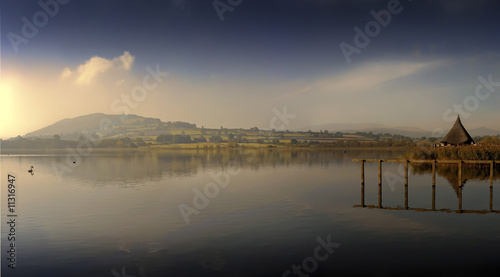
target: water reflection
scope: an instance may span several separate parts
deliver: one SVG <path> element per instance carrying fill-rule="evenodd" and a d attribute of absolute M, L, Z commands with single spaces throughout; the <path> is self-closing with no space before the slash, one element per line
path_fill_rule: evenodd
<path fill-rule="evenodd" d="M 497 164 L 494 168 L 493 172 L 490 171 L 490 164 L 463 164 L 461 172 L 461 186 L 463 187 L 469 181 L 483 181 L 490 180 L 490 186 L 492 186 L 492 181 L 500 179 L 500 174 L 499 176 L 500 169 Z M 459 168 L 457 164 L 441 164 L 435 168 L 436 173 L 447 180 L 454 190 L 458 198 L 459 195 Z M 432 164 L 411 164 L 412 174 L 423 175 L 432 174 Z"/>
<path fill-rule="evenodd" d="M 349 162 L 353 157 L 364 154 L 360 151 L 354 151 L 348 155 L 344 154 L 342 150 L 334 151 L 319 151 L 287 150 L 283 149 L 275 150 L 261 149 L 263 150 L 186 150 L 152 151 L 122 152 L 110 154 L 97 154 L 86 157 L 76 163 L 70 173 L 65 173 L 63 177 L 70 178 L 84 179 L 94 184 L 105 184 L 112 180 L 125 180 L 129 183 L 140 183 L 146 180 L 158 180 L 164 177 L 189 177 L 208 170 L 225 170 L 228 166 L 240 168 L 247 168 L 257 171 L 263 168 L 270 168 L 296 166 L 314 166 L 327 167 Z M 66 156 L 53 157 L 56 165 L 67 165 Z M 54 171 L 53 167 L 54 163 L 42 165 L 44 170 Z"/>
<path fill-rule="evenodd" d="M 392 210 L 410 210 L 422 212 L 432 211 L 436 212 L 478 213 L 476 214 L 496 213 L 500 213 L 500 211 L 493 209 L 493 182 L 500 178 L 498 175 L 499 170 L 498 166 L 492 166 L 489 164 L 463 164 L 461 167 L 456 164 L 439 164 L 439 166 L 431 163 L 425 164 L 414 164 L 410 163 L 412 175 L 432 175 L 432 200 L 431 198 L 432 208 L 409 207 L 408 202 L 409 195 L 408 188 L 408 168 L 405 168 L 404 203 L 404 207 L 399 206 L 395 207 L 387 206 L 383 206 L 382 197 L 382 173 L 379 169 L 378 194 L 378 205 L 365 205 L 365 185 L 364 174 L 362 175 L 361 186 L 361 204 L 352 206 L 355 207 L 370 208 Z M 463 209 L 463 190 L 467 181 L 489 181 L 489 210 L 485 210 Z M 436 173 L 440 176 L 447 180 L 449 184 L 454 190 L 458 200 L 456 210 L 450 209 L 436 209 Z M 364 162 L 361 165 L 363 173 Z"/>
<path fill-rule="evenodd" d="M 127 276 L 282 276 L 284 272 L 310 255 L 317 244 L 316 237 L 331 235 L 333 241 L 343 245 L 328 261 L 322 262 L 315 276 L 411 276 L 435 266 L 448 271 L 455 276 L 469 268 L 475 270 L 498 265 L 499 260 L 496 254 L 499 246 L 497 214 L 466 216 L 442 213 L 415 213 L 384 210 L 352 209 L 359 196 L 359 164 L 352 162 L 352 158 L 398 158 L 401 151 L 322 151 L 270 150 L 176 150 L 155 152 L 133 151 L 114 153 L 95 153 L 77 161 L 60 183 L 52 167 L 53 161 L 67 165 L 66 156 L 43 155 L 2 157 L 2 170 L 19 174 L 20 215 L 23 221 L 19 229 L 20 265 L 13 276 L 114 276 L 125 271 Z M 178 204 L 193 206 L 195 188 L 201 191 L 212 179 L 211 175 L 223 173 L 235 164 L 242 169 L 238 176 L 231 176 L 231 182 L 186 224 Z M 403 191 L 410 195 L 408 203 L 412 209 L 430 198 L 430 178 L 413 175 L 410 179 L 409 191 L 399 189 L 385 195 L 384 203 L 392 207 L 391 197 L 403 198 Z M 441 197 L 433 209 L 439 209 L 446 200 L 455 209 L 454 191 L 446 184 L 438 184 L 435 189 L 439 199 L 443 190 L 448 190 L 448 195 Z M 470 197 L 475 192 L 471 181 L 464 196 L 466 208 L 487 200 Z M 367 202 L 376 201 L 377 189 L 368 179 Z M 367 174 L 376 173 L 376 164 L 367 165 Z M 31 177 L 26 171 L 33 164 L 38 173 Z M 359 259 L 360 253 L 369 253 L 370 259 Z M 390 171 L 398 166 L 393 164 L 386 167 Z M 487 187 L 481 194 L 487 195 Z M 2 252 L 6 251 L 4 242 Z"/>

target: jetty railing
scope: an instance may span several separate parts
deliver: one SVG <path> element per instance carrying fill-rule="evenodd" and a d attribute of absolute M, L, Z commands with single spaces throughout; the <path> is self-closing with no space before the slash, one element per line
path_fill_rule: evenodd
<path fill-rule="evenodd" d="M 409 210 L 408 203 L 408 164 L 421 164 L 423 163 L 432 164 L 432 186 L 433 190 L 432 199 L 432 211 L 436 211 L 435 206 L 435 196 L 436 174 L 436 166 L 439 164 L 458 164 L 458 208 L 457 212 L 461 213 L 464 212 L 474 212 L 485 213 L 481 211 L 467 210 L 462 210 L 462 168 L 464 164 L 490 164 L 490 212 L 494 212 L 499 213 L 500 211 L 493 211 L 493 187 L 494 169 L 496 164 L 500 164 L 500 161 L 496 160 L 420 160 L 398 159 L 353 159 L 353 162 L 361 162 L 361 205 L 354 205 L 358 207 L 377 208 L 382 209 L 382 182 L 383 177 L 382 168 L 382 163 L 403 163 L 405 166 L 404 172 L 405 202 L 405 210 Z M 365 171 L 364 166 L 366 162 L 374 162 L 378 163 L 378 206 L 372 205 L 365 205 Z M 411 208 L 411 210 L 424 211 L 428 209 L 415 208 Z M 388 209 L 398 210 L 403 208 L 396 208 L 384 207 Z M 438 210 L 449 212 L 452 210 Z"/>

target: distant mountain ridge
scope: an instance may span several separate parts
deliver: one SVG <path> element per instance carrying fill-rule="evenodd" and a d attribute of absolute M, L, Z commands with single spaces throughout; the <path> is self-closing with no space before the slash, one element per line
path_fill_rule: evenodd
<path fill-rule="evenodd" d="M 73 135 L 80 134 L 86 131 L 93 131 L 98 134 L 101 138 L 121 134 L 125 135 L 145 132 L 151 135 L 167 131 L 169 127 L 192 128 L 196 128 L 196 125 L 184 122 L 164 122 L 157 118 L 145 117 L 132 114 L 124 115 L 115 115 L 100 113 L 95 113 L 72 118 L 67 118 L 35 131 L 26 134 L 25 137 L 46 137 L 56 135 Z M 413 127 L 405 126 L 390 127 L 376 123 L 338 124 L 324 124 L 301 128 L 297 131 L 306 131 L 311 130 L 315 131 L 324 130 L 331 132 L 353 133 L 358 132 L 371 132 L 375 134 L 384 134 L 388 133 L 392 135 L 397 134 L 414 138 L 429 137 L 436 136 L 431 131 Z M 479 136 L 492 136 L 500 134 L 500 131 L 495 130 L 483 127 L 467 130 L 472 137 Z M 100 125 L 105 120 L 112 128 L 103 131 Z M 443 131 L 448 133 L 448 130 Z"/>
<path fill-rule="evenodd" d="M 472 137 L 477 136 L 495 136 L 499 134 L 500 134 L 500 131 L 495 130 L 484 127 L 480 127 L 478 128 L 472 129 L 468 131 L 469 133 Z"/>
<path fill-rule="evenodd" d="M 356 124 L 326 124 L 316 125 L 303 128 L 300 129 L 306 131 L 310 129 L 314 131 L 323 130 L 327 130 L 331 132 L 347 132 L 351 133 L 358 132 L 371 132 L 375 134 L 383 134 L 388 133 L 392 135 L 397 134 L 405 136 L 414 138 L 429 137 L 436 136 L 432 131 L 419 128 L 415 127 L 404 126 L 388 127 L 381 124 L 373 123 L 358 123 Z M 473 137 L 478 136 L 494 136 L 500 134 L 500 131 L 495 130 L 483 127 L 468 130 L 469 134 Z M 449 129 L 445 129 L 443 136 L 449 131 Z"/>

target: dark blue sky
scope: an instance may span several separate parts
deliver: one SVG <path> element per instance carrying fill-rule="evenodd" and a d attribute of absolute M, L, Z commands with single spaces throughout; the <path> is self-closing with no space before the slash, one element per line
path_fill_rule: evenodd
<path fill-rule="evenodd" d="M 273 114 L 272 109 L 287 105 L 298 115 L 291 128 L 314 124 L 335 123 L 376 122 L 389 125 L 408 125 L 433 129 L 432 121 L 440 121 L 439 126 L 447 126 L 441 115 L 456 103 L 460 104 L 476 88 L 478 76 L 493 74 L 493 80 L 499 79 L 499 47 L 500 5 L 499 1 L 438 1 L 336 0 L 278 0 L 258 1 L 244 0 L 230 12 L 225 12 L 221 21 L 212 1 L 191 1 L 187 0 L 155 1 L 114 0 L 86 1 L 73 0 L 66 4 L 58 4 L 59 9 L 27 44 L 20 44 L 16 54 L 8 33 L 22 35 L 23 17 L 33 20 L 33 15 L 42 10 L 37 1 L 2 0 L 1 5 L 1 45 L 3 80 L 20 72 L 56 72 L 53 76 L 57 83 L 60 71 L 67 67 L 73 72 L 93 57 L 111 60 L 128 51 L 135 59 L 126 77 L 131 83 L 145 74 L 145 67 L 159 65 L 171 75 L 158 89 L 156 99 L 147 99 L 131 112 L 159 117 L 165 120 L 184 120 L 211 126 L 257 126 L 265 128 Z M 370 12 L 387 9 L 388 3 L 396 3 L 402 12 L 391 15 L 391 20 L 360 53 L 351 55 L 349 64 L 338 46 L 343 42 L 354 46 L 355 26 L 364 29 L 366 24 L 374 19 Z M 70 117 L 89 112 L 113 113 L 108 104 L 121 93 L 129 91 L 133 85 L 117 90 L 101 83 L 102 94 L 109 93 L 97 101 L 108 103 L 98 108 L 68 109 L 48 117 L 46 121 L 52 121 L 58 117 Z M 415 91 L 422 93 L 416 98 L 432 100 L 432 109 L 429 114 L 412 122 L 410 117 L 394 117 L 403 107 L 416 100 Z M 478 125 L 494 112 L 492 101 L 499 101 L 495 94 L 471 113 L 471 124 Z M 201 99 L 215 108 L 209 109 L 182 99 L 181 94 L 184 98 Z M 162 109 L 161 102 L 176 102 L 171 114 Z M 374 114 L 384 103 L 388 105 L 381 114 L 367 117 L 366 112 Z M 354 82 L 365 83 L 372 87 L 353 87 Z M 500 129 L 498 125 L 486 122 L 487 127 Z M 368 82 L 359 74 L 370 73 Z M 19 94 L 27 93 L 28 88 L 19 88 Z M 236 113 L 229 119 L 223 115 Z M 227 6 L 228 0 L 219 0 Z M 349 86 L 336 85 L 343 82 Z M 394 115 L 389 112 L 394 106 Z"/>

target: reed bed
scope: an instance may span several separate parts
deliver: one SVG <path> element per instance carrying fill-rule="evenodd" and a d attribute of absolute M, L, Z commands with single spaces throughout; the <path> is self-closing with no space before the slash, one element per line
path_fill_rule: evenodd
<path fill-rule="evenodd" d="M 500 160 L 500 146 L 496 145 L 470 145 L 468 146 L 460 146 L 456 147 L 452 146 L 431 148 L 433 147 L 416 147 L 411 149 L 408 153 L 403 156 L 407 159 L 432 160 Z"/>

